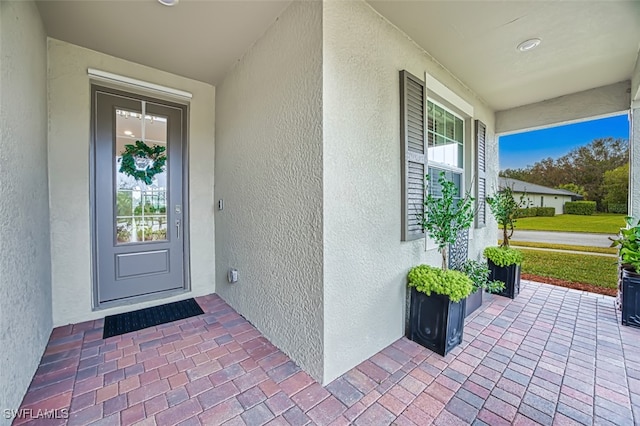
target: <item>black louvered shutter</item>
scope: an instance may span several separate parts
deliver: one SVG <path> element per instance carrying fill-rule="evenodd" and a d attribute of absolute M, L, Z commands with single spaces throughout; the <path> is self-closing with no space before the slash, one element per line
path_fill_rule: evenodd
<path fill-rule="evenodd" d="M 423 81 L 403 70 L 400 74 L 401 150 L 402 180 L 402 241 L 408 241 L 424 237 L 424 233 L 421 228 L 418 221 L 418 214 L 423 212 L 424 206 L 424 179 L 427 172 L 426 120 L 427 116 L 426 99 L 426 89 Z"/>
<path fill-rule="evenodd" d="M 476 227 L 479 228 L 486 226 L 486 125 L 479 120 L 475 120 L 475 136 L 477 160 L 476 163 L 477 189 L 477 195 L 476 199 L 477 204 Z"/>

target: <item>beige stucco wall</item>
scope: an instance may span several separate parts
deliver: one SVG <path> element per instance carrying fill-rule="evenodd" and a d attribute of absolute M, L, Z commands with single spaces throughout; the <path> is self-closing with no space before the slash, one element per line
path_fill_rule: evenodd
<path fill-rule="evenodd" d="M 18 409 L 39 362 L 52 328 L 50 243 L 49 238 L 49 203 L 47 179 L 46 35 L 34 2 L 17 2 L 1 1 L 0 6 L 0 216 L 0 330 L 0 410 Z M 0 424 L 10 424 L 11 420 L 5 418 L 4 411 L 0 411 Z"/>
<path fill-rule="evenodd" d="M 50 186 L 53 302 L 53 320 L 55 325 L 79 322 L 186 297 L 182 295 L 158 301 L 92 312 L 91 236 L 89 191 L 90 103 L 90 82 L 86 71 L 89 67 L 186 91 L 193 93 L 189 109 L 189 177 L 191 280 L 191 297 L 215 292 L 214 273 L 215 269 L 213 209 L 215 88 L 210 85 L 171 74 L 53 39 L 48 40 L 49 67 L 48 71 L 49 127 L 49 176 Z"/>
<path fill-rule="evenodd" d="M 571 201 L 571 196 L 567 196 L 546 194 L 535 194 L 527 193 L 523 199 L 523 201 L 527 207 L 551 207 L 555 208 L 555 214 L 559 215 L 563 214 L 563 209 L 564 203 Z M 520 201 L 523 193 L 514 192 L 514 197 L 516 201 Z"/>
<path fill-rule="evenodd" d="M 401 186 L 399 92 L 399 71 L 404 69 L 421 78 L 427 72 L 474 107 L 474 116 L 488 125 L 488 188 L 497 187 L 497 151 L 494 134 L 494 114 L 467 89 L 401 32 L 391 25 L 364 2 L 325 2 L 323 6 L 323 106 L 324 256 L 324 326 L 325 360 L 324 381 L 328 382 L 402 336 L 404 332 L 404 312 L 406 289 L 406 275 L 411 266 L 426 262 L 439 266 L 440 256 L 434 249 L 424 253 L 424 241 L 401 242 Z M 495 223 L 472 233 L 470 256 L 475 258 L 484 246 L 496 243 Z"/>
<path fill-rule="evenodd" d="M 322 224 L 322 5 L 318 2 L 294 2 L 244 56 L 217 88 L 216 111 L 216 199 L 224 199 L 224 210 L 216 212 L 216 291 L 232 306 L 260 329 L 268 338 L 315 378 L 322 379 L 322 305 L 323 301 Z M 238 268 L 239 282 L 229 285 L 226 277 L 228 268 Z"/>

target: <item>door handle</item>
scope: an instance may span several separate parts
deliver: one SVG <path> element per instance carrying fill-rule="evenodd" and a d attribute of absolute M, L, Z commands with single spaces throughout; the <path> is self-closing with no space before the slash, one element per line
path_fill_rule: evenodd
<path fill-rule="evenodd" d="M 177 233 L 177 239 L 180 239 L 180 229 L 181 223 L 180 219 L 176 219 L 175 222 L 176 229 Z"/>

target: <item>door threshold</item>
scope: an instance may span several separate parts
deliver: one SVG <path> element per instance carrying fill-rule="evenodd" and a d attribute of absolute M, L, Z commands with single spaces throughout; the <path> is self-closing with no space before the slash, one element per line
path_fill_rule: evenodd
<path fill-rule="evenodd" d="M 152 301 L 159 301 L 185 294 L 190 294 L 192 291 L 183 288 L 172 290 L 131 297 L 129 298 L 99 303 L 98 305 L 93 307 L 92 311 L 100 311 L 118 307 L 124 307 Z"/>

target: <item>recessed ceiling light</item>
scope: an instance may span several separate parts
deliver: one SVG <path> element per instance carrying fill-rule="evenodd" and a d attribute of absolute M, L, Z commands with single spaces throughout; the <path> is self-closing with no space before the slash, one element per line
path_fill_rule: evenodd
<path fill-rule="evenodd" d="M 537 38 L 531 38 L 533 39 L 529 39 L 522 42 L 517 46 L 517 50 L 524 52 L 532 50 L 539 46 L 541 42 L 541 39 Z"/>
<path fill-rule="evenodd" d="M 132 134 L 132 131 L 128 130 L 126 130 L 125 129 L 124 134 L 128 136 L 132 136 L 133 132 Z"/>
<path fill-rule="evenodd" d="M 176 5 L 179 1 L 180 0 L 158 0 L 159 3 L 165 6 L 172 6 Z"/>

